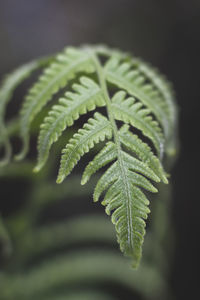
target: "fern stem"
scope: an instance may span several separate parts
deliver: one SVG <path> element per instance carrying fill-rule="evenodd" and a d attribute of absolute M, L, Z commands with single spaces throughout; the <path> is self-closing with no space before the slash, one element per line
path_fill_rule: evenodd
<path fill-rule="evenodd" d="M 92 57 L 93 57 L 94 63 L 96 67 L 97 74 L 99 81 L 99 83 L 102 89 L 105 98 L 107 114 L 112 126 L 113 130 L 114 141 L 116 145 L 117 149 L 118 158 L 119 166 L 121 170 L 124 186 L 124 190 L 126 194 L 126 198 L 128 199 L 127 207 L 128 229 L 128 244 L 132 250 L 134 246 L 133 243 L 133 225 L 131 211 L 131 197 L 129 183 L 126 172 L 123 159 L 121 154 L 122 152 L 120 139 L 118 133 L 118 128 L 112 111 L 111 100 L 108 91 L 105 78 L 104 71 L 98 58 L 96 54 L 94 53 Z"/>
<path fill-rule="evenodd" d="M 118 134 L 118 129 L 112 112 L 111 103 L 110 97 L 107 88 L 105 78 L 103 69 L 96 55 L 94 55 L 94 61 L 96 68 L 99 81 L 101 87 L 105 98 L 108 117 L 111 123 L 113 129 L 114 137 L 115 142 L 118 147 L 120 147 L 120 142 Z"/>

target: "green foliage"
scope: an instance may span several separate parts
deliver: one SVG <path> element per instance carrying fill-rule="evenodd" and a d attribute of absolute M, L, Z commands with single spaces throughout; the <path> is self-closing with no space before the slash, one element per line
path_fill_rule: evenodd
<path fill-rule="evenodd" d="M 132 257 L 133 261 L 132 266 L 137 267 L 140 261 L 145 230 L 145 220 L 149 212 L 147 195 L 143 190 L 155 193 L 157 189 L 153 184 L 160 182 L 167 183 L 166 173 L 163 168 L 162 161 L 165 154 L 174 154 L 174 151 L 165 151 L 170 147 L 175 150 L 174 134 L 176 119 L 176 108 L 174 102 L 174 97 L 171 87 L 162 75 L 140 60 L 114 50 L 102 47 L 85 46 L 80 48 L 68 48 L 54 58 L 43 71 L 41 75 L 28 92 L 23 103 L 19 117 L 20 127 L 20 132 L 23 142 L 23 149 L 16 159 L 22 159 L 28 151 L 29 138 L 31 125 L 42 109 L 48 108 L 47 103 L 54 98 L 54 94 L 58 99 L 58 104 L 52 106 L 41 125 L 38 141 L 38 163 L 34 170 L 39 171 L 48 159 L 52 144 L 56 142 L 66 128 L 72 126 L 81 115 L 86 114 L 90 111 L 95 110 L 94 114 L 68 142 L 62 153 L 61 162 L 57 182 L 61 183 L 71 172 L 82 156 L 97 144 L 110 139 L 91 162 L 87 165 L 82 178 L 82 184 L 86 183 L 95 172 L 109 164 L 107 169 L 98 181 L 94 193 L 94 201 L 98 201 L 102 194 L 102 204 L 106 206 L 106 213 L 113 214 L 111 218 L 116 227 L 117 237 L 121 249 L 125 255 Z M 8 84 L 13 75 L 11 74 L 4 83 L 3 87 L 8 85 L 10 91 L 16 87 L 16 83 L 21 82 L 20 78 L 14 81 L 13 86 Z M 2 105 L 0 113 L 2 116 L 6 105 Z M 103 107 L 100 112 L 95 112 L 99 107 Z M 2 132 L 5 126 L 1 125 Z"/>
<path fill-rule="evenodd" d="M 8 135 L 4 121 L 5 117 L 5 110 L 8 103 L 11 99 L 14 91 L 17 86 L 33 72 L 33 71 L 41 66 L 43 61 L 41 60 L 37 60 L 39 61 L 34 61 L 21 66 L 14 71 L 10 74 L 6 76 L 1 85 L 0 92 L 0 145 L 4 144 L 5 150 L 6 150 L 4 159 L 1 161 L 1 165 L 2 165 L 6 164 L 9 160 L 11 155 L 11 146 L 7 135 Z"/>
<path fill-rule="evenodd" d="M 88 110 L 94 110 L 98 106 L 104 106 L 104 101 L 103 96 L 100 88 L 94 81 L 86 77 L 80 77 L 80 84 L 75 84 L 72 86 L 74 93 L 70 92 L 66 92 L 65 97 L 59 99 L 59 105 L 55 105 L 50 111 L 48 115 L 45 119 L 43 124 L 41 125 L 41 129 L 39 139 L 38 149 L 39 153 L 38 164 L 35 170 L 39 171 L 46 161 L 48 157 L 48 153 L 52 143 L 57 141 L 63 130 L 68 126 L 72 126 L 75 120 L 78 119 L 81 114 L 85 114 Z"/>
<path fill-rule="evenodd" d="M 23 106 L 21 110 L 21 120 L 20 125 L 21 131 L 21 135 L 23 139 L 24 147 L 22 151 L 18 156 L 18 160 L 19 159 L 24 157 L 28 149 L 28 140 L 29 136 L 28 133 L 30 125 L 34 118 L 47 103 L 52 97 L 52 96 L 62 88 L 65 87 L 69 80 L 71 80 L 79 71 L 89 72 L 93 71 L 93 67 L 90 56 L 87 52 L 84 52 L 74 48 L 67 48 L 63 53 L 58 55 L 55 59 L 44 71 L 37 82 L 33 86 L 29 91 L 25 99 Z"/>
<path fill-rule="evenodd" d="M 147 77 L 145 73 L 141 71 L 140 65 L 140 61 L 121 62 L 120 58 L 112 57 L 108 62 L 105 67 L 106 71 L 106 77 L 108 81 L 114 84 L 120 88 L 125 90 L 131 95 L 138 98 L 141 102 L 143 104 L 154 114 L 157 119 L 162 125 L 165 131 L 167 132 L 169 127 L 168 120 L 170 115 L 169 113 L 168 104 L 165 98 L 163 98 L 159 95 L 159 91 L 155 88 L 151 82 L 146 83 Z"/>
<path fill-rule="evenodd" d="M 129 260 L 118 254 L 116 247 L 115 230 L 108 217 L 99 215 L 87 215 L 70 218 L 57 222 L 50 221 L 40 224 L 40 216 L 48 213 L 48 207 L 53 204 L 57 207 L 61 204 L 59 200 L 66 199 L 64 206 L 68 207 L 77 197 L 81 195 L 81 201 L 91 193 L 92 185 L 86 185 L 81 192 L 77 187 L 79 180 L 79 176 L 73 176 L 63 185 L 58 185 L 47 177 L 52 174 L 49 169 L 46 173 L 41 172 L 38 177 L 31 174 L 32 164 L 27 161 L 20 164 L 12 163 L 3 169 L 1 176 L 12 179 L 22 177 L 31 179 L 31 186 L 25 196 L 28 205 L 9 217 L 4 219 L 5 227 L 1 222 L 0 231 L 0 239 L 3 243 L 3 250 L 7 248 L 8 242 L 12 247 L 12 253 L 0 272 L 0 296 L 1 300 L 43 299 L 81 299 L 97 299 L 114 299 L 118 298 L 116 287 L 114 296 L 112 290 L 105 290 L 104 283 L 109 287 L 111 282 L 129 292 L 131 300 L 135 296 L 135 292 L 141 295 L 142 299 L 172 299 L 163 269 L 163 263 L 169 264 L 166 255 L 166 248 L 160 243 L 166 235 L 166 227 L 165 220 L 167 211 L 163 201 L 155 202 L 156 206 L 153 210 L 155 220 L 159 221 L 153 230 L 149 230 L 144 247 L 144 257 L 142 263 L 137 271 L 130 269 Z M 108 141 L 108 149 L 112 150 L 114 143 Z M 162 206 L 162 210 L 155 210 L 158 204 Z M 162 196 L 162 201 L 166 198 Z"/>
<path fill-rule="evenodd" d="M 166 285 L 163 279 L 156 270 L 149 266 L 142 265 L 140 269 L 137 272 L 129 267 L 129 261 L 111 251 L 99 251 L 95 249 L 93 252 L 81 250 L 83 252 L 76 251 L 67 255 L 61 255 L 53 260 L 52 261 L 44 262 L 37 268 L 32 268 L 31 272 L 24 272 L 18 273 L 13 276 L 5 276 L 1 278 L 1 290 L 2 300 L 8 300 L 13 299 L 13 295 L 15 295 L 15 299 L 46 299 L 45 295 L 50 295 L 61 286 L 65 286 L 66 290 L 69 290 L 69 286 L 88 284 L 102 283 L 106 281 L 120 283 L 130 290 L 135 291 L 142 294 L 150 299 L 155 299 L 154 296 L 161 291 L 166 291 Z M 150 290 L 152 295 L 149 297 Z M 65 295 L 67 296 L 67 291 Z"/>

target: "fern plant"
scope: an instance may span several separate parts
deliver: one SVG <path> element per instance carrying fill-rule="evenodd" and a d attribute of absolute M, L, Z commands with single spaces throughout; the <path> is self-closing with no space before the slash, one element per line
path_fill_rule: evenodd
<path fill-rule="evenodd" d="M 10 155 L 9 131 L 4 122 L 4 113 L 13 91 L 20 82 L 38 67 L 44 68 L 40 76 L 27 93 L 15 126 L 19 130 L 23 145 L 21 152 L 14 157 L 18 160 L 23 159 L 28 152 L 31 124 L 43 109 L 49 109 L 48 114 L 41 123 L 38 141 L 38 161 L 34 171 L 38 173 L 47 161 L 52 146 L 59 138 L 65 129 L 73 125 L 76 120 L 90 111 L 94 111 L 93 115 L 73 136 L 62 151 L 60 166 L 56 183 L 61 183 L 68 176 L 84 154 L 88 153 L 98 143 L 105 142 L 105 144 L 93 160 L 88 163 L 82 177 L 81 184 L 85 184 L 95 172 L 106 166 L 106 170 L 97 182 L 94 192 L 94 201 L 101 200 L 116 227 L 117 237 L 122 252 L 133 259 L 132 267 L 137 267 L 140 261 L 145 230 L 145 220 L 150 211 L 148 207 L 149 201 L 145 191 L 157 192 L 157 183 L 161 182 L 166 184 L 168 180 L 163 167 L 163 157 L 175 155 L 176 147 L 175 143 L 176 109 L 174 102 L 174 94 L 168 81 L 156 70 L 141 60 L 119 51 L 100 46 L 84 46 L 79 48 L 69 47 L 54 57 L 42 59 L 22 67 L 10 75 L 3 81 L 0 93 L 0 116 L 1 142 L 5 147 L 5 153 L 6 159 L 3 163 L 7 162 Z M 53 100 L 57 94 L 58 102 L 49 108 L 48 102 Z"/>

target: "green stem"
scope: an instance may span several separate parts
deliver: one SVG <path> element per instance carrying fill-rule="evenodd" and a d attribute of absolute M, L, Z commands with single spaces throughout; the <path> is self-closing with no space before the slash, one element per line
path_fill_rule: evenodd
<path fill-rule="evenodd" d="M 108 92 L 105 78 L 104 73 L 104 71 L 98 59 L 95 54 L 94 59 L 94 61 L 96 68 L 99 81 L 101 87 L 105 98 L 108 117 L 111 123 L 113 129 L 114 137 L 115 142 L 117 146 L 117 148 L 121 148 L 120 142 L 118 134 L 118 130 L 112 111 L 111 102 L 110 97 Z"/>
<path fill-rule="evenodd" d="M 126 169 L 124 165 L 124 162 L 122 157 L 122 153 L 121 144 L 118 133 L 118 129 L 116 123 L 112 110 L 112 105 L 110 97 L 108 92 L 104 71 L 98 58 L 96 54 L 94 52 L 93 56 L 94 64 L 95 64 L 98 77 L 100 85 L 102 89 L 106 103 L 107 114 L 112 126 L 114 139 L 116 146 L 117 149 L 119 166 L 121 171 L 123 184 L 124 184 L 124 191 L 126 195 L 125 199 L 128 199 L 127 204 L 127 214 L 128 222 L 127 220 L 128 232 L 128 244 L 130 244 L 132 249 L 134 248 L 133 238 L 132 217 L 131 210 L 132 212 L 131 206 L 132 208 L 132 199 L 130 191 L 129 181 L 126 173 Z"/>

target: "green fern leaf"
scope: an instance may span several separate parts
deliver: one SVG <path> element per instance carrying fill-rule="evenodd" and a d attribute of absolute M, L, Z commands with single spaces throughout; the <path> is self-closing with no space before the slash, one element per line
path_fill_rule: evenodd
<path fill-rule="evenodd" d="M 153 120 L 151 116 L 149 116 L 151 110 L 143 108 L 141 102 L 135 102 L 135 99 L 131 97 L 125 99 L 127 93 L 121 91 L 116 93 L 112 99 L 112 107 L 114 115 L 117 120 L 123 121 L 130 124 L 143 132 L 143 134 L 149 138 L 153 143 L 158 153 L 162 157 L 163 153 L 164 141 L 161 132 L 160 128 L 157 122 Z"/>
<path fill-rule="evenodd" d="M 11 73 L 7 75 L 3 81 L 1 86 L 0 89 L 0 143 L 4 145 L 5 149 L 5 156 L 1 161 L 1 165 L 7 164 L 9 160 L 11 155 L 11 147 L 7 133 L 5 122 L 4 123 L 5 113 L 6 107 L 11 99 L 14 91 L 16 87 L 28 77 L 29 77 L 34 70 L 38 68 L 43 64 L 44 64 L 45 59 L 39 59 L 23 65 L 18 68 Z"/>
<path fill-rule="evenodd" d="M 112 135 L 112 128 L 110 123 L 107 118 L 106 118 L 99 113 L 95 113 L 94 118 L 90 118 L 87 123 L 83 126 L 84 127 L 77 132 L 69 142 L 66 147 L 62 152 L 63 152 L 57 183 L 61 183 L 64 179 L 72 170 L 79 160 L 83 154 L 87 153 L 95 144 L 105 140 L 105 138 L 111 139 Z"/>
<path fill-rule="evenodd" d="M 39 171 L 45 163 L 48 157 L 49 150 L 52 143 L 57 141 L 63 130 L 68 126 L 73 126 L 74 120 L 78 119 L 80 115 L 84 114 L 88 111 L 94 110 L 98 106 L 104 106 L 105 102 L 100 88 L 94 81 L 86 77 L 80 77 L 80 84 L 74 84 L 73 87 L 74 93 L 70 92 L 66 92 L 65 97 L 59 98 L 59 105 L 55 105 L 50 111 L 48 115 L 41 126 L 41 128 L 38 145 L 38 150 L 39 154 L 38 163 L 34 170 Z"/>
<path fill-rule="evenodd" d="M 124 125 L 120 130 L 120 139 L 122 143 L 127 149 L 131 151 L 138 156 L 139 160 L 140 159 L 149 166 L 158 177 L 166 184 L 168 183 L 165 172 L 164 173 L 163 167 L 158 158 L 154 155 L 149 146 L 140 139 L 137 135 L 133 134 L 129 131 L 129 127 L 128 125 Z"/>
<path fill-rule="evenodd" d="M 101 168 L 112 161 L 117 158 L 117 150 L 114 143 L 112 142 L 108 142 L 106 145 L 95 157 L 86 167 L 82 177 L 81 184 L 83 185 L 89 180 L 91 176 Z"/>
<path fill-rule="evenodd" d="M 168 117 L 170 121 L 169 124 L 170 130 L 170 134 L 175 122 L 176 122 L 176 114 L 177 116 L 176 106 L 174 102 L 174 94 L 173 89 L 171 85 L 164 76 L 160 74 L 157 70 L 148 64 L 144 62 L 141 59 L 138 61 L 139 63 L 138 69 L 148 78 L 157 89 L 161 95 L 165 103 L 165 106 L 163 107 L 166 111 Z"/>
<path fill-rule="evenodd" d="M 138 67 L 139 64 L 136 60 L 135 65 L 130 62 L 120 62 L 120 59 L 115 56 L 108 61 L 105 67 L 106 75 L 107 80 L 120 88 L 125 90 L 133 96 L 137 98 L 147 107 L 153 112 L 158 121 L 162 124 L 166 135 L 168 135 L 169 120 L 167 115 L 163 108 L 163 102 L 159 95 L 158 90 L 153 88 L 151 84 L 146 83 L 147 77 L 145 73 L 141 73 Z"/>
<path fill-rule="evenodd" d="M 143 241 L 143 237 L 145 233 L 145 224 L 144 220 L 149 212 L 147 206 L 149 202 L 139 188 L 141 187 L 152 192 L 157 192 L 156 188 L 143 176 L 146 176 L 155 181 L 159 181 L 158 177 L 143 163 L 121 150 L 118 155 L 118 159 L 101 177 L 96 186 L 94 193 L 94 201 L 98 201 L 102 193 L 107 190 L 102 204 L 106 205 L 106 211 L 109 215 L 112 211 L 112 222 L 115 224 L 119 243 L 122 251 L 127 255 L 133 257 L 133 266 L 136 267 L 139 263 L 141 255 L 141 248 Z"/>
<path fill-rule="evenodd" d="M 92 72 L 94 69 L 91 60 L 90 55 L 85 51 L 73 48 L 67 48 L 63 53 L 58 55 L 53 63 L 51 63 L 49 67 L 45 69 L 43 73 L 37 82 L 33 86 L 28 93 L 26 97 L 25 101 L 21 110 L 21 134 L 23 141 L 24 145 L 21 153 L 17 157 L 17 159 L 22 159 L 26 154 L 28 150 L 29 133 L 29 129 L 30 125 L 34 118 L 53 96 L 56 93 L 67 84 L 67 82 L 73 78 L 75 74 L 81 71 L 88 72 Z"/>
<path fill-rule="evenodd" d="M 154 68 L 148 64 L 140 60 L 138 60 L 139 64 L 139 68 L 142 73 L 144 73 L 147 78 L 151 81 L 154 86 L 158 91 L 160 95 L 163 100 L 163 104 L 161 104 L 166 113 L 166 115 L 169 121 L 166 139 L 165 141 L 166 147 L 166 154 L 170 156 L 175 156 L 176 152 L 177 152 L 176 147 L 177 149 L 177 135 L 174 131 L 177 127 L 177 122 L 178 118 L 177 117 L 178 113 L 177 108 L 175 101 L 175 96 L 172 85 L 168 82 L 166 78 L 162 75 Z"/>
<path fill-rule="evenodd" d="M 91 110 L 95 110 L 94 116 L 88 120 L 68 142 L 62 153 L 57 183 L 61 183 L 71 172 L 82 156 L 93 148 L 95 144 L 109 140 L 86 167 L 80 183 L 85 184 L 93 174 L 109 164 L 108 168 L 102 175 L 97 183 L 94 193 L 94 201 L 96 201 L 104 194 L 102 204 L 106 206 L 106 212 L 112 215 L 112 221 L 115 225 L 121 250 L 127 255 L 133 257 L 133 266 L 139 265 L 145 231 L 145 220 L 149 211 L 148 206 L 149 202 L 143 191 L 158 192 L 152 182 L 168 182 L 162 164 L 162 159 L 166 151 L 170 152 L 170 148 L 174 141 L 176 129 L 176 118 L 177 114 L 172 90 L 165 78 L 147 64 L 136 58 L 131 58 L 128 54 L 102 46 L 86 46 L 79 49 L 69 48 L 55 58 L 54 62 L 50 63 L 38 80 L 28 92 L 21 110 L 20 119 L 20 130 L 23 141 L 23 148 L 19 157 L 23 157 L 28 150 L 29 130 L 33 120 L 52 98 L 57 93 L 63 88 L 69 88 L 69 80 L 74 80 L 71 90 L 64 93 L 57 104 L 50 109 L 47 116 L 42 123 L 38 140 L 38 163 L 35 170 L 39 171 L 47 160 L 52 145 L 62 134 L 66 127 L 72 126 L 79 117 Z M 103 115 L 96 111 L 102 106 L 106 107 L 102 111 Z M 135 130 L 140 131 L 141 136 L 131 133 Z M 118 120 L 123 124 L 120 129 Z M 115 94 L 111 97 L 114 86 Z"/>

